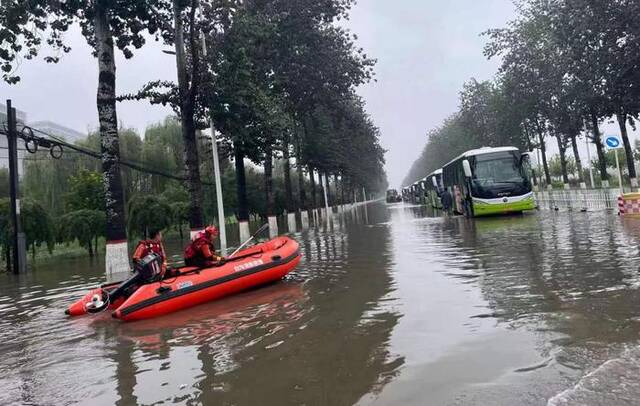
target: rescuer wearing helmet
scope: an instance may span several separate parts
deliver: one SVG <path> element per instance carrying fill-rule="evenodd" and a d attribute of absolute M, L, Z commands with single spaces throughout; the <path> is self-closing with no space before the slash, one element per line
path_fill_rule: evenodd
<path fill-rule="evenodd" d="M 150 239 L 140 241 L 137 246 L 132 257 L 134 264 L 138 263 L 148 255 L 153 253 L 159 255 L 162 259 L 162 271 L 165 272 L 167 268 L 167 258 L 164 247 L 162 243 L 162 234 L 161 230 L 152 230 L 149 234 Z"/>
<path fill-rule="evenodd" d="M 162 279 L 165 275 L 167 271 L 167 259 L 162 241 L 162 235 L 161 230 L 155 229 L 149 233 L 150 239 L 140 241 L 137 246 L 132 257 L 134 266 L 134 275 L 125 281 L 109 295 L 109 299 L 112 303 L 120 297 L 127 297 L 140 286 L 153 281 Z"/>
<path fill-rule="evenodd" d="M 200 268 L 204 268 L 219 265 L 223 259 L 223 258 L 215 254 L 214 243 L 215 238 L 218 236 L 218 229 L 212 225 L 206 227 L 204 231 L 200 232 L 191 242 L 186 248 L 184 253 L 185 265 L 190 266 L 194 266 Z"/>

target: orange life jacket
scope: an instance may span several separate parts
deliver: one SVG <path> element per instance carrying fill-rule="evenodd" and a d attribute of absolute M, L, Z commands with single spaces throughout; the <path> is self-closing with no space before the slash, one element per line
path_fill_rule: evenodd
<path fill-rule="evenodd" d="M 133 261 L 138 261 L 151 253 L 159 254 L 162 258 L 163 263 L 166 263 L 166 256 L 164 248 L 162 244 L 153 240 L 141 240 L 138 244 L 134 252 L 133 257 Z"/>

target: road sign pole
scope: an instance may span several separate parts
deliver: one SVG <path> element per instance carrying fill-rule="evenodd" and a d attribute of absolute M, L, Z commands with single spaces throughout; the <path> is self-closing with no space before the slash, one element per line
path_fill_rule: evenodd
<path fill-rule="evenodd" d="M 616 168 L 618 173 L 618 177 L 620 193 L 622 196 L 624 193 L 622 178 L 622 173 L 620 169 L 619 161 L 618 150 L 619 149 L 623 148 L 621 139 L 616 135 L 610 135 L 605 138 L 605 145 L 608 151 L 614 150 L 616 163 Z"/>
<path fill-rule="evenodd" d="M 622 181 L 622 174 L 620 169 L 618 153 L 618 149 L 615 149 L 616 166 L 617 168 L 619 184 L 620 191 L 620 195 L 622 195 L 624 194 Z"/>

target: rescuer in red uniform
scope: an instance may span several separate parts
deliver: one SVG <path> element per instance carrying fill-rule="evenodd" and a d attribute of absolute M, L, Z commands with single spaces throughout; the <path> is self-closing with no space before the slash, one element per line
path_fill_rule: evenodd
<path fill-rule="evenodd" d="M 153 230 L 149 233 L 150 239 L 140 241 L 137 246 L 132 257 L 134 264 L 139 262 L 148 255 L 153 253 L 159 255 L 162 259 L 162 274 L 167 270 L 167 258 L 164 247 L 162 243 L 162 234 L 161 230 Z"/>
<path fill-rule="evenodd" d="M 113 302 L 122 296 L 127 297 L 140 286 L 155 280 L 162 279 L 167 271 L 167 258 L 162 241 L 162 235 L 161 230 L 153 230 L 149 233 L 150 239 L 140 241 L 137 246 L 132 257 L 134 265 L 134 275 L 127 280 L 121 283 L 119 287 L 112 292 L 109 296 L 110 301 Z"/>
<path fill-rule="evenodd" d="M 214 226 L 208 226 L 205 230 L 197 235 L 186 248 L 184 253 L 185 265 L 203 268 L 220 265 L 224 258 L 220 257 L 215 254 L 214 241 L 218 234 L 218 229 Z"/>

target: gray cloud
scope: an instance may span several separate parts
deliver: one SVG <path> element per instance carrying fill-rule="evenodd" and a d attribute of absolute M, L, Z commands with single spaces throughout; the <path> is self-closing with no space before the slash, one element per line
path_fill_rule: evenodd
<path fill-rule="evenodd" d="M 490 28 L 501 27 L 516 14 L 511 0 L 453 0 L 449 1 L 421 0 L 390 1 L 386 0 L 361 0 L 354 9 L 349 28 L 359 35 L 361 45 L 373 56 L 378 58 L 377 73 L 377 82 L 363 87 L 360 92 L 366 99 L 369 111 L 382 131 L 383 146 L 387 149 L 387 167 L 390 183 L 398 187 L 426 143 L 426 132 L 442 123 L 445 118 L 456 111 L 458 106 L 458 94 L 464 82 L 473 76 L 480 80 L 491 78 L 497 70 L 498 62 L 486 60 L 482 53 L 485 40 L 479 34 Z"/>
<path fill-rule="evenodd" d="M 425 133 L 457 109 L 459 92 L 464 81 L 472 77 L 483 79 L 491 78 L 497 68 L 497 63 L 487 61 L 481 53 L 485 40 L 478 35 L 488 28 L 503 26 L 515 14 L 510 0 L 361 0 L 353 10 L 351 20 L 345 23 L 359 38 L 359 43 L 368 54 L 378 59 L 377 82 L 362 87 L 359 91 L 367 101 L 368 110 L 382 130 L 383 144 L 389 151 L 387 155 L 389 179 L 393 185 L 399 185 L 412 162 L 419 154 L 426 141 Z M 49 65 L 41 61 L 24 61 L 19 68 L 23 81 L 15 86 L 0 84 L 0 99 L 14 99 L 14 105 L 28 113 L 30 121 L 50 120 L 81 131 L 96 127 L 95 91 L 97 84 L 97 64 L 78 29 L 72 29 L 66 37 L 73 49 L 58 65 Z M 132 60 L 118 59 L 118 93 L 137 91 L 148 79 L 175 79 L 174 58 L 161 52 L 162 45 L 151 41 L 148 45 L 138 51 Z M 120 121 L 141 131 L 149 124 L 161 120 L 172 111 L 167 108 L 152 106 L 145 102 L 127 102 L 120 105 L 118 111 Z"/>

